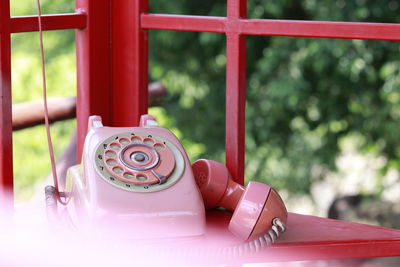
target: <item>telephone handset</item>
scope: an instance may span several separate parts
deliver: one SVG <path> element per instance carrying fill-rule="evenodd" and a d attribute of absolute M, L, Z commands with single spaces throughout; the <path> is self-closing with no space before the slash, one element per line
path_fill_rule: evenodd
<path fill-rule="evenodd" d="M 129 227 L 132 231 L 124 234 L 137 238 L 155 238 L 196 236 L 205 234 L 205 208 L 223 207 L 234 212 L 228 229 L 242 240 L 251 240 L 265 236 L 267 242 L 271 243 L 284 231 L 288 213 L 283 202 L 275 190 L 264 184 L 251 181 L 246 188 L 233 182 L 225 166 L 214 161 L 206 160 L 198 160 L 191 166 L 185 151 L 173 133 L 166 129 L 158 126 L 156 121 L 151 115 L 142 115 L 139 127 L 104 127 L 100 116 L 90 116 L 88 124 L 88 133 L 85 140 L 81 165 L 70 167 L 67 177 L 67 192 L 70 197 L 70 202 L 67 207 L 75 222 L 82 225 L 93 225 L 117 229 Z"/>

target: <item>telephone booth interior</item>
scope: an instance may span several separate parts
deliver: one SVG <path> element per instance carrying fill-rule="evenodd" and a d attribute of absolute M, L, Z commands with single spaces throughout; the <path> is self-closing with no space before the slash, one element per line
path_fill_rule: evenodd
<path fill-rule="evenodd" d="M 227 0 L 226 17 L 218 17 L 166 14 L 153 14 L 148 12 L 151 1 L 76 0 L 76 12 L 67 14 L 47 14 L 43 16 L 43 29 L 47 31 L 53 30 L 76 29 L 77 71 L 78 78 L 76 115 L 78 133 L 77 151 L 79 159 L 87 129 L 87 118 L 92 114 L 101 115 L 105 124 L 112 126 L 137 126 L 141 115 L 147 113 L 148 105 L 148 32 L 154 30 L 192 31 L 218 33 L 226 36 L 226 100 L 226 115 L 226 130 L 225 140 L 226 154 L 226 165 L 236 182 L 243 184 L 245 168 L 244 161 L 245 129 L 246 61 L 246 36 L 277 36 L 358 39 L 389 41 L 400 41 L 400 24 L 386 23 L 374 23 L 248 19 L 246 10 L 247 0 Z M 246 258 L 245 262 L 291 261 L 400 256 L 400 232 L 396 230 L 291 213 L 289 217 L 288 231 L 278 243 L 264 252 L 260 252 Z M 12 191 L 13 185 L 13 168 L 12 155 L 11 48 L 10 36 L 17 33 L 38 31 L 37 16 L 10 17 L 9 0 L 0 0 L 0 68 L 1 72 L 0 125 L 1 130 L 0 143 L 0 182 L 1 192 Z M 227 217 L 210 215 L 209 222 L 225 228 Z"/>

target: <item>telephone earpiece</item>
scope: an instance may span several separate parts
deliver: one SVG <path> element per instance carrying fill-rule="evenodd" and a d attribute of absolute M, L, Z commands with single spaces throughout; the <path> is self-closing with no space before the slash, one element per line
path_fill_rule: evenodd
<path fill-rule="evenodd" d="M 244 240 L 252 240 L 262 236 L 268 232 L 272 242 L 278 237 L 280 232 L 284 232 L 287 219 L 287 213 L 285 205 L 277 192 L 272 188 L 265 184 L 257 182 L 249 182 L 246 188 L 233 181 L 225 165 L 214 161 L 201 159 L 192 164 L 192 168 L 196 182 L 200 190 L 206 209 L 211 209 L 215 207 L 222 207 L 234 212 L 229 225 L 229 230 L 238 237 Z"/>

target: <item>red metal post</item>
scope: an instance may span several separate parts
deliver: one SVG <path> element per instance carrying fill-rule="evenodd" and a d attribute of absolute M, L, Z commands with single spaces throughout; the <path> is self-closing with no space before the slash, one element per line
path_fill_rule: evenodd
<path fill-rule="evenodd" d="M 7 196 L 11 197 L 13 193 L 13 164 L 12 141 L 12 111 L 11 88 L 11 54 L 10 31 L 10 5 L 9 0 L 0 0 L 0 130 L 0 199 L 2 202 L 7 200 L 6 204 L 1 203 L 0 207 L 12 207 L 14 201 L 5 197 Z"/>
<path fill-rule="evenodd" d="M 141 114 L 147 113 L 148 105 L 148 35 L 147 31 L 142 29 L 140 23 L 141 14 L 148 13 L 148 0 L 141 1 L 113 1 L 112 38 L 113 66 L 112 70 L 113 84 L 113 112 L 112 126 L 134 126 L 138 125 Z"/>
<path fill-rule="evenodd" d="M 111 0 L 76 0 L 76 6 L 79 12 L 85 12 L 87 15 L 87 27 L 82 30 L 78 30 L 76 34 L 77 72 L 78 87 L 77 94 L 77 108 L 78 150 L 77 155 L 78 161 L 80 160 L 82 148 L 87 129 L 87 118 L 91 115 L 101 115 L 105 124 L 110 125 L 111 121 L 111 105 L 112 101 L 111 88 L 111 44 L 110 40 Z"/>
<path fill-rule="evenodd" d="M 240 184 L 244 184 L 244 170 L 245 148 L 245 110 L 246 88 L 246 40 L 244 36 L 239 33 L 240 19 L 246 17 L 246 0 L 229 0 L 227 7 L 226 36 L 227 47 L 226 76 L 226 164 L 234 180 Z"/>

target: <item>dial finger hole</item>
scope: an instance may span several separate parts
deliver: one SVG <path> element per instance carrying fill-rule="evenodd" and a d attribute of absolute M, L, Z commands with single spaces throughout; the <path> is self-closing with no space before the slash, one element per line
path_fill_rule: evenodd
<path fill-rule="evenodd" d="M 106 161 L 107 165 L 112 166 L 113 166 L 117 165 L 117 161 L 113 160 L 114 159 L 110 159 Z"/>
<path fill-rule="evenodd" d="M 130 143 L 129 139 L 125 138 L 121 138 L 119 141 L 122 145 L 126 145 Z"/>
<path fill-rule="evenodd" d="M 120 144 L 116 143 L 112 143 L 110 146 L 111 149 L 116 150 L 120 149 L 121 148 Z"/>
<path fill-rule="evenodd" d="M 108 157 L 111 157 L 112 158 L 116 156 L 116 153 L 114 151 L 108 150 L 110 151 L 106 151 L 105 155 Z"/>
<path fill-rule="evenodd" d="M 145 144 L 152 146 L 154 143 L 154 141 L 153 140 L 149 138 L 145 138 L 144 141 Z"/>
<path fill-rule="evenodd" d="M 131 140 L 132 142 L 138 144 L 136 143 L 141 143 L 142 141 L 140 137 L 135 136 L 131 138 Z"/>
<path fill-rule="evenodd" d="M 158 143 L 154 145 L 154 148 L 159 151 L 163 150 L 164 148 L 165 150 L 165 145 Z"/>
<path fill-rule="evenodd" d="M 134 177 L 135 176 L 131 173 L 127 173 L 127 172 L 123 174 L 123 177 L 127 179 L 133 179 Z"/>
<path fill-rule="evenodd" d="M 142 174 L 140 174 L 136 176 L 136 179 L 143 182 L 147 180 L 148 179 L 146 175 Z"/>
<path fill-rule="evenodd" d="M 119 174 L 123 172 L 123 169 L 120 167 L 114 167 L 113 170 L 115 173 Z"/>

